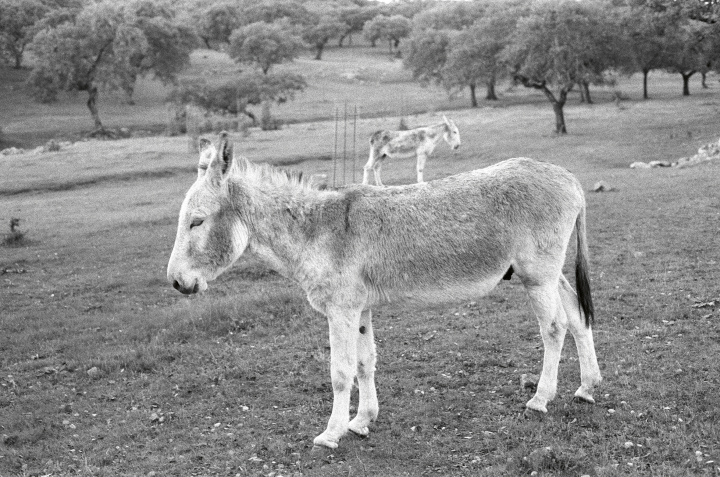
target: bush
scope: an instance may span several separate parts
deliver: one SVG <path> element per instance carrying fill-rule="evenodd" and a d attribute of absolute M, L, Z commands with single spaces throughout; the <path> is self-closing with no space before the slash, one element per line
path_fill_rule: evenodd
<path fill-rule="evenodd" d="M 58 151 L 62 148 L 61 147 L 58 141 L 54 139 L 51 139 L 45 144 L 44 149 L 45 152 L 54 152 Z"/>
<path fill-rule="evenodd" d="M 27 244 L 27 240 L 24 233 L 18 229 L 20 221 L 20 219 L 16 218 L 10 218 L 10 233 L 5 235 L 3 242 L 3 246 L 14 247 L 18 247 Z"/>

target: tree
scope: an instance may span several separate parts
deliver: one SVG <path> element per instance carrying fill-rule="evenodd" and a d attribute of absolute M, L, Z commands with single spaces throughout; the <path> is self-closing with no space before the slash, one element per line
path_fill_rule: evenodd
<path fill-rule="evenodd" d="M 622 30 L 626 37 L 627 51 L 629 55 L 629 61 L 625 61 L 622 69 L 628 72 L 640 71 L 643 75 L 643 98 L 648 100 L 648 76 L 650 71 L 667 67 L 668 60 L 666 53 L 669 48 L 671 39 L 669 35 L 669 31 L 674 23 L 678 20 L 675 15 L 669 14 L 666 10 L 658 11 L 641 4 L 628 9 L 622 19 Z"/>
<path fill-rule="evenodd" d="M 338 46 L 342 47 L 345 39 L 346 38 L 356 33 L 362 32 L 365 24 L 380 14 L 380 8 L 376 6 L 355 6 L 342 9 L 339 14 L 340 20 L 345 23 L 346 29 L 344 33 L 340 35 L 338 42 Z"/>
<path fill-rule="evenodd" d="M 83 91 L 88 93 L 87 105 L 95 124 L 95 131 L 103 133 L 104 129 L 100 119 L 97 104 L 100 86 L 110 89 L 125 89 L 129 83 L 133 82 L 138 74 L 157 72 L 163 80 L 172 80 L 179 68 L 161 65 L 159 61 L 151 60 L 146 68 L 137 66 L 137 58 L 154 58 L 154 54 L 147 37 L 138 24 L 137 18 L 132 11 L 110 2 L 88 4 L 77 16 L 54 27 L 44 29 L 37 34 L 30 46 L 36 57 L 36 64 L 28 79 L 28 85 L 36 98 L 43 101 L 54 101 L 60 91 Z M 179 55 L 171 57 L 184 64 L 189 60 L 186 56 Z"/>
<path fill-rule="evenodd" d="M 290 31 L 291 29 L 284 23 L 277 23 L 270 24 L 262 22 L 257 22 L 235 30 L 230 37 L 229 54 L 236 62 L 257 65 L 265 75 L 273 65 L 292 60 L 298 56 L 303 46 L 302 40 Z"/>
<path fill-rule="evenodd" d="M 713 45 L 711 33 L 711 26 L 704 22 L 697 20 L 688 19 L 684 22 L 673 27 L 674 40 L 668 52 L 667 69 L 671 72 L 679 73 L 683 81 L 682 95 L 686 96 L 690 95 L 689 86 L 689 81 L 692 76 L 699 71 L 706 69 L 712 57 L 717 57 L 717 53 L 713 49 Z"/>
<path fill-rule="evenodd" d="M 486 2 L 475 1 L 471 2 L 443 2 L 420 12 L 413 19 L 413 28 L 423 30 L 428 29 L 441 30 L 445 29 L 454 30 L 460 30 L 470 27 L 474 22 L 482 17 L 487 7 Z"/>
<path fill-rule="evenodd" d="M 444 80 L 443 74 L 452 37 L 458 33 L 450 30 L 423 29 L 415 29 L 404 46 L 403 66 L 411 71 L 414 79 L 425 85 L 431 83 L 442 84 Z"/>
<path fill-rule="evenodd" d="M 194 19 L 198 36 L 202 39 L 208 49 L 227 43 L 233 31 L 242 25 L 241 14 L 240 10 L 235 2 L 230 2 L 212 3 L 205 8 L 205 1 L 190 10 L 190 14 Z"/>
<path fill-rule="evenodd" d="M 393 48 L 398 48 L 401 40 L 409 36 L 412 28 L 412 21 L 403 15 L 397 15 L 389 16 L 379 15 L 365 25 L 363 32 L 364 36 L 374 45 L 377 40 L 387 40 L 389 44 L 390 52 L 392 52 Z"/>
<path fill-rule="evenodd" d="M 281 1 L 273 0 L 265 0 L 260 2 L 250 1 L 247 2 L 241 13 L 244 19 L 245 24 L 263 22 L 269 24 L 284 20 L 291 24 L 302 25 L 312 24 L 313 19 L 313 15 L 302 3 L 292 0 L 285 0 Z"/>
<path fill-rule="evenodd" d="M 257 71 L 242 73 L 236 78 L 218 86 L 209 86 L 204 80 L 181 84 L 173 90 L 167 99 L 171 102 L 182 105 L 193 104 L 207 111 L 234 114 L 245 114 L 256 123 L 257 119 L 253 113 L 246 108 L 250 105 L 259 105 L 266 101 L 281 103 L 294 98 L 295 94 L 304 90 L 308 84 L 302 76 L 287 72 L 263 74 Z"/>
<path fill-rule="evenodd" d="M 570 1 L 547 1 L 534 4 L 528 16 L 519 19 L 515 30 L 508 45 L 501 54 L 503 60 L 509 67 L 514 80 L 527 87 L 541 90 L 552 105 L 556 121 L 556 132 L 563 135 L 567 132 L 563 110 L 568 94 L 576 84 L 590 81 L 600 83 L 604 81 L 605 72 L 600 70 L 600 64 L 605 64 L 605 60 L 598 57 L 604 50 L 591 47 L 595 43 L 602 41 L 604 37 L 598 35 L 603 29 L 597 10 L 589 4 Z"/>
<path fill-rule="evenodd" d="M 197 43 L 196 36 L 193 31 L 175 18 L 175 12 L 150 0 L 139 0 L 128 6 L 129 19 L 134 17 L 134 24 L 143 34 L 147 43 L 147 48 L 139 49 L 131 55 L 129 77 L 123 86 L 131 103 L 137 77 L 152 74 L 154 78 L 159 80 L 166 84 L 173 83 L 182 69 L 189 65 L 190 55 Z"/>
<path fill-rule="evenodd" d="M 478 84 L 485 84 L 486 88 L 485 100 L 497 100 L 495 85 L 498 78 L 505 74 L 506 69 L 500 61 L 500 54 L 507 43 L 507 32 L 513 30 L 516 19 L 515 14 L 505 14 L 498 11 L 493 15 L 489 15 L 477 21 L 471 26 L 463 30 L 453 38 L 449 48 L 450 52 L 443 70 L 444 84 L 449 89 L 470 87 L 471 105 L 477 108 L 476 88 Z"/>
<path fill-rule="evenodd" d="M 302 37 L 305 42 L 313 46 L 316 50 L 315 60 L 321 60 L 324 48 L 331 39 L 343 35 L 347 28 L 345 23 L 342 22 L 336 17 L 328 15 L 317 15 L 311 25 L 303 27 L 302 32 Z"/>
<path fill-rule="evenodd" d="M 14 64 L 15 69 L 21 69 L 24 51 L 30 43 L 36 32 L 36 24 L 41 20 L 48 10 L 39 0 L 0 0 L 0 56 L 8 57 Z"/>

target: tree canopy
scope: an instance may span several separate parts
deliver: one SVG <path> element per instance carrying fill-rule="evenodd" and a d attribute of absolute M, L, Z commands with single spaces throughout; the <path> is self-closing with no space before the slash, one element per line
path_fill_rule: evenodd
<path fill-rule="evenodd" d="M 234 30 L 230 38 L 230 44 L 228 50 L 229 55 L 237 62 L 257 66 L 266 75 L 272 66 L 278 64 L 292 60 L 297 57 L 304 46 L 301 39 L 284 23 L 276 22 L 271 24 L 263 22 L 257 22 Z"/>
<path fill-rule="evenodd" d="M 13 62 L 15 69 L 21 69 L 23 56 L 27 46 L 32 40 L 37 30 L 37 26 L 40 21 L 48 12 L 48 8 L 38 0 L 0 0 L 0 57 L 5 57 Z"/>
<path fill-rule="evenodd" d="M 168 97 L 169 101 L 183 105 L 192 104 L 202 108 L 207 111 L 235 114 L 245 114 L 255 122 L 257 117 L 246 108 L 250 105 L 258 105 L 265 101 L 272 101 L 280 103 L 287 101 L 306 88 L 307 84 L 303 77 L 299 75 L 285 72 L 264 74 L 258 71 L 243 72 L 235 78 L 220 85 L 216 86 L 209 85 L 203 80 L 182 83 L 172 91 Z"/>
<path fill-rule="evenodd" d="M 365 24 L 363 31 L 365 37 L 374 44 L 378 40 L 388 41 L 391 53 L 394 48 L 398 48 L 402 39 L 410 35 L 412 24 L 411 20 L 400 14 L 391 16 L 379 15 L 372 20 Z"/>
<path fill-rule="evenodd" d="M 55 26 L 43 29 L 35 37 L 31 46 L 36 58 L 36 64 L 28 79 L 29 86 L 39 100 L 54 101 L 60 91 L 83 91 L 88 93 L 87 103 L 97 131 L 103 130 L 97 106 L 100 86 L 112 89 L 129 89 L 138 76 L 153 72 L 161 81 L 173 82 L 181 68 L 189 62 L 189 55 L 194 43 L 194 38 L 188 30 L 173 24 L 171 17 L 160 15 L 142 2 L 121 6 L 108 2 L 88 4 L 77 16 Z"/>
<path fill-rule="evenodd" d="M 524 86 L 541 90 L 552 104 L 556 118 L 556 133 L 567 133 L 563 110 L 568 94 L 575 85 L 591 82 L 598 83 L 605 81 L 608 63 L 600 50 L 605 48 L 609 39 L 600 9 L 592 5 L 569 1 L 546 1 L 535 4 L 527 16 L 520 18 L 508 44 L 502 54 L 503 61 L 509 66 L 513 78 Z"/>

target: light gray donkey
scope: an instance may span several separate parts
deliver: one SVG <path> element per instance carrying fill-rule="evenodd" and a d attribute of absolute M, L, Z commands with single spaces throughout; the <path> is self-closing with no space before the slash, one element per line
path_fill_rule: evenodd
<path fill-rule="evenodd" d="M 386 158 L 405 157 L 417 157 L 417 183 L 423 182 L 423 172 L 427 158 L 434 150 L 439 140 L 444 139 L 453 150 L 458 149 L 461 143 L 459 131 L 454 122 L 443 115 L 443 122 L 439 124 L 402 131 L 378 130 L 370 137 L 370 149 L 369 158 L 364 167 L 363 184 L 369 184 L 369 172 L 373 171 L 376 185 L 383 186 L 381 179 L 382 164 Z"/>
<path fill-rule="evenodd" d="M 333 448 L 348 430 L 367 436 L 369 424 L 379 415 L 374 379 L 376 356 L 370 308 L 389 300 L 419 304 L 474 299 L 489 292 L 501 280 L 515 273 L 525 286 L 539 323 L 546 352 L 535 396 L 526 403 L 527 408 L 545 413 L 547 403 L 556 396 L 558 365 L 566 332 L 569 328 L 577 344 L 582 382 L 575 396 L 594 403 L 591 390 L 601 382 L 592 335 L 593 308 L 588 279 L 584 196 L 579 181 L 563 168 L 526 158 L 515 158 L 481 169 L 426 183 L 384 188 L 356 185 L 337 190 L 319 190 L 310 183 L 267 165 L 257 165 L 235 156 L 225 134 L 216 147 L 207 140 L 202 144 L 197 180 L 188 191 L 181 208 L 177 235 L 167 271 L 168 279 L 180 293 L 198 293 L 249 249 L 279 273 L 296 281 L 303 288 L 311 305 L 328 318 L 331 350 L 331 376 L 334 400 L 327 428 L 313 443 Z M 577 243 L 575 269 L 577 296 L 561 271 L 574 229 Z M 359 385 L 358 415 L 350 421 L 349 410 L 350 398 L 354 377 Z"/>

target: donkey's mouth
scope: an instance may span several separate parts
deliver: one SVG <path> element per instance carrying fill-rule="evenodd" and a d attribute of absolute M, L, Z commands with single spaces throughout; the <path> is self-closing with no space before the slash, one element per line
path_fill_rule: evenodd
<path fill-rule="evenodd" d="M 200 286 L 196 281 L 192 287 L 187 287 L 182 285 L 176 280 L 174 280 L 173 285 L 174 288 L 180 292 L 187 295 L 194 294 L 200 291 Z"/>

